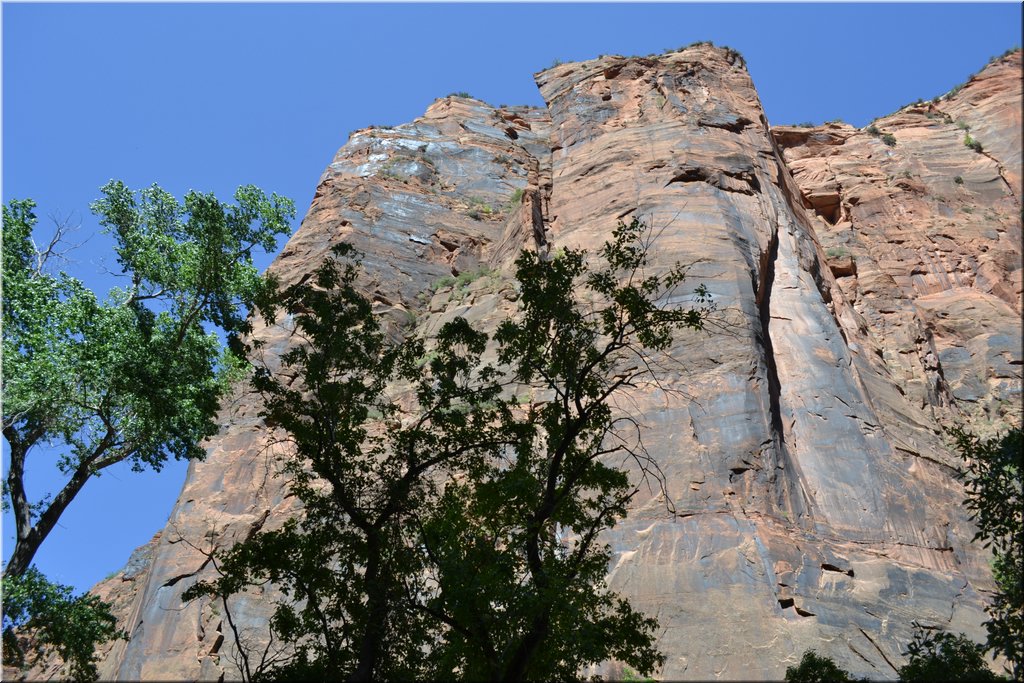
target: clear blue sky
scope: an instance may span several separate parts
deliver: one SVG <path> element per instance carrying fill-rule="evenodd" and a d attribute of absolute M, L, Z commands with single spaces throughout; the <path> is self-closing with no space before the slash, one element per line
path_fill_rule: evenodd
<path fill-rule="evenodd" d="M 842 119 L 859 126 L 906 103 L 944 93 L 1021 39 L 1021 4 L 756 4 L 243 5 L 3 4 L 3 199 L 33 197 L 44 230 L 50 215 L 72 216 L 82 224 L 77 239 L 91 238 L 74 255 L 68 270 L 104 294 L 113 281 L 101 269 L 115 267 L 109 245 L 87 208 L 107 179 L 119 178 L 135 188 L 158 183 L 179 196 L 191 188 L 229 197 L 238 185 L 248 183 L 294 198 L 301 218 L 312 197 L 318 177 L 352 130 L 370 125 L 397 125 L 419 116 L 434 99 L 460 90 L 494 103 L 542 105 L 531 75 L 554 62 L 587 59 L 602 54 L 648 54 L 706 39 L 742 52 L 772 124 Z M 162 527 L 184 480 L 185 463 L 171 463 L 160 475 L 115 469 L 87 486 L 38 553 L 35 563 L 53 578 L 85 589 L 124 563 L 130 552 Z M 53 485 L 52 458 L 43 457 L 29 467 L 30 493 Z M 4 513 L 4 561 L 12 548 L 13 525 Z"/>

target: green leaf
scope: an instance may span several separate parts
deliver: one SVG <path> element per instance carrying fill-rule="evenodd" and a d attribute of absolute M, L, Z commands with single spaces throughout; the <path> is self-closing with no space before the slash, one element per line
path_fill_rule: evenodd
<path fill-rule="evenodd" d="M 604 460 L 610 454 L 634 458 L 653 479 L 659 476 L 640 446 L 624 446 L 619 429 L 634 430 L 635 423 L 612 408 L 611 396 L 648 376 L 636 361 L 666 350 L 679 330 L 699 329 L 714 305 L 701 287 L 684 307 L 668 306 L 686 273 L 681 266 L 643 277 L 651 235 L 642 222 L 620 223 L 593 267 L 584 251 L 566 250 L 552 260 L 526 251 L 516 260 L 520 312 L 500 324 L 493 338 L 461 317 L 450 320 L 431 338 L 388 338 L 368 299 L 358 290 L 359 254 L 344 244 L 306 282 L 286 288 L 278 298 L 298 343 L 281 356 L 282 373 L 258 368 L 251 381 L 263 397 L 266 423 L 287 433 L 292 449 L 279 458 L 305 514 L 277 530 L 260 533 L 216 557 L 219 579 L 190 588 L 186 599 L 219 598 L 227 608 L 234 596 L 270 580 L 284 593 L 270 625 L 276 640 L 294 646 L 295 657 L 267 666 L 243 657 L 240 674 L 250 680 L 314 671 L 345 678 L 358 672 L 376 678 L 575 680 L 583 667 L 614 658 L 646 674 L 655 671 L 665 660 L 653 645 L 656 622 L 635 610 L 603 583 L 611 551 L 596 539 L 623 517 L 635 490 L 625 472 Z M 517 394 L 552 398 L 522 406 Z"/>
<path fill-rule="evenodd" d="M 71 677 L 80 680 L 97 680 L 95 647 L 114 638 L 127 638 L 126 634 L 116 628 L 116 620 L 110 611 L 110 605 L 91 594 L 73 595 L 71 587 L 50 582 L 34 566 L 19 577 L 3 577 L 3 626 L 4 660 L 23 666 L 40 656 L 44 651 L 53 649 L 68 666 Z M 19 635 L 28 635 L 30 652 L 26 652 Z"/>
<path fill-rule="evenodd" d="M 10 448 L 10 462 L 3 502 L 11 508 L 17 525 L 14 551 L 5 570 L 5 607 L 11 605 L 11 629 L 20 625 L 50 633 L 40 643 L 60 648 L 77 663 L 76 675 L 91 675 L 85 652 L 110 633 L 85 617 L 102 612 L 91 595 L 73 599 L 63 587 L 48 583 L 30 568 L 31 560 L 68 505 L 93 476 L 117 462 L 129 462 L 134 469 L 160 469 L 168 458 L 203 458 L 202 440 L 217 432 L 216 411 L 230 384 L 246 374 L 244 334 L 250 327 L 246 317 L 255 303 L 266 299 L 268 286 L 259 277 L 252 260 L 254 248 L 272 249 L 295 213 L 291 202 L 247 185 L 236 194 L 237 205 L 224 204 L 210 194 L 188 193 L 183 204 L 156 185 L 134 193 L 119 181 L 110 181 L 92 207 L 102 225 L 113 237 L 126 284 L 102 299 L 65 272 L 49 273 L 31 238 L 37 222 L 31 200 L 14 200 L 3 208 L 3 434 Z M 32 502 L 25 494 L 25 478 L 39 465 L 29 455 L 41 443 L 58 450 L 57 468 L 68 477 L 62 492 Z M 62 605 L 70 617 L 59 622 L 52 614 L 53 604 Z M 227 334 L 229 348 L 223 349 L 216 331 Z M 8 578 L 13 601 L 8 603 Z"/>

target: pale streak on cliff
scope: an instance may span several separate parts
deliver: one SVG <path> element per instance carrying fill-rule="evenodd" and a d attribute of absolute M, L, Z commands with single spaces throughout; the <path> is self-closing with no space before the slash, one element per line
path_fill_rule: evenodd
<path fill-rule="evenodd" d="M 457 314 L 491 326 L 512 308 L 509 262 L 520 248 L 597 247 L 619 220 L 638 215 L 657 231 L 653 268 L 692 262 L 688 286 L 707 285 L 723 313 L 709 334 L 684 334 L 672 351 L 675 369 L 662 385 L 632 395 L 627 407 L 646 424 L 645 441 L 665 472 L 676 516 L 654 494 L 638 499 L 628 519 L 606 536 L 614 552 L 609 582 L 661 622 L 659 645 L 668 656 L 663 679 L 776 679 L 811 646 L 859 675 L 892 676 L 915 621 L 982 637 L 982 591 L 992 589 L 985 554 L 973 544 L 939 426 L 959 416 L 1003 420 L 1002 398 L 1020 396 L 1020 213 L 1008 183 L 1020 178 L 1020 135 L 1004 134 L 1020 111 L 1020 86 L 1004 75 L 1019 69 L 1019 54 L 988 68 L 935 111 L 903 111 L 877 123 L 899 139 L 895 148 L 847 126 L 769 131 L 751 80 L 738 55 L 708 45 L 648 58 L 609 57 L 559 66 L 536 75 L 548 109 L 496 109 L 474 99 L 444 98 L 411 125 L 356 131 L 325 172 L 303 224 L 271 268 L 287 283 L 307 275 L 339 240 L 349 240 L 367 254 L 364 285 L 397 334 L 412 328 L 427 334 Z M 258 419 L 255 398 L 240 394 L 225 411 L 225 428 L 210 444 L 207 461 L 193 464 L 167 527 L 150 546 L 149 571 L 116 577 L 100 588 L 117 599 L 132 640 L 114 645 L 100 669 L 104 678 L 232 678 L 232 640 L 215 605 L 180 603 L 181 592 L 213 570 L 202 551 L 224 547 L 295 512 L 268 452 L 273 436 Z M 232 609 L 247 635 L 263 639 L 270 594 L 235 598 Z M 955 123 L 939 121 L 943 112 L 967 118 L 991 157 L 965 148 Z M 464 289 L 434 286 L 439 277 L 485 266 L 495 271 Z M 270 362 L 291 343 L 286 326 L 258 329 Z"/>

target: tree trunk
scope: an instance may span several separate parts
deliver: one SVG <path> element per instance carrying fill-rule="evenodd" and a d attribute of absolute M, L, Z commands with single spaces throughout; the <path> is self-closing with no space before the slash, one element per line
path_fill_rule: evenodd
<path fill-rule="evenodd" d="M 538 647 L 547 635 L 550 624 L 550 610 L 546 607 L 540 616 L 534 620 L 529 631 L 523 637 L 506 667 L 502 681 L 517 683 L 524 680 L 528 666 Z"/>
<path fill-rule="evenodd" d="M 367 562 L 364 577 L 367 599 L 366 621 L 358 648 L 357 666 L 347 680 L 353 683 L 373 681 L 377 676 L 377 667 L 386 630 L 385 626 L 389 611 L 386 588 L 381 585 L 382 576 L 381 557 L 382 551 L 381 540 L 377 534 L 370 533 L 367 542 Z"/>
<path fill-rule="evenodd" d="M 14 577 L 22 575 L 30 566 L 34 556 L 65 510 L 91 476 L 90 467 L 85 463 L 79 466 L 70 480 L 48 506 L 35 525 L 31 525 L 31 517 L 24 491 L 23 478 L 24 453 L 21 454 L 16 470 L 14 448 L 12 447 L 12 465 L 8 480 L 17 520 L 17 538 L 14 551 L 4 570 L 4 577 Z"/>
<path fill-rule="evenodd" d="M 7 479 L 8 491 L 11 501 L 16 527 L 16 545 L 15 550 L 4 571 L 4 577 L 11 577 L 20 576 L 28 566 L 28 562 L 22 561 L 21 557 L 26 552 L 22 549 L 25 541 L 31 536 L 32 529 L 30 508 L 24 488 L 24 465 L 27 449 L 13 430 L 4 429 L 10 448 L 10 467 Z"/>

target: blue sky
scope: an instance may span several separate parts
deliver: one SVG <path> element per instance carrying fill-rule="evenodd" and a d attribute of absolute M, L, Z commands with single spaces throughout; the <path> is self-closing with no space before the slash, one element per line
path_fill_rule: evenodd
<path fill-rule="evenodd" d="M 89 240 L 72 254 L 67 270 L 104 293 L 115 281 L 102 270 L 115 267 L 110 244 L 87 209 L 106 180 L 116 177 L 137 188 L 157 182 L 180 197 L 189 189 L 212 191 L 227 199 L 238 185 L 252 183 L 295 200 L 300 218 L 311 201 L 318 177 L 352 130 L 370 125 L 397 125 L 419 116 L 434 99 L 461 90 L 493 103 L 543 105 L 531 75 L 554 62 L 587 59 L 602 54 L 644 55 L 706 39 L 742 52 L 771 124 L 841 119 L 859 126 L 919 98 L 931 98 L 962 82 L 995 55 L 1021 43 L 1021 4 L 505 4 L 106 5 L 4 3 L 2 10 L 3 200 L 35 198 L 42 231 L 51 226 L 51 214 L 82 223 L 74 241 Z M 53 578 L 85 589 L 124 563 L 130 552 L 162 527 L 185 478 L 185 463 L 171 463 L 158 475 L 115 468 L 85 488 L 36 557 L 37 566 Z M 42 455 L 29 469 L 30 494 L 54 485 L 52 457 Z M 13 525 L 4 513 L 4 561 L 12 549 Z"/>

